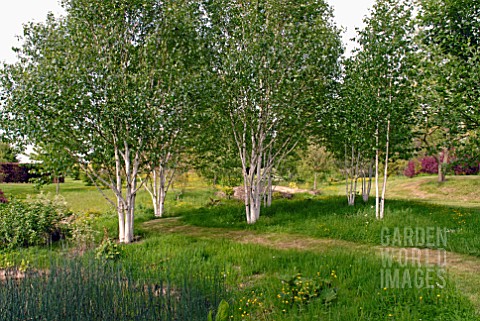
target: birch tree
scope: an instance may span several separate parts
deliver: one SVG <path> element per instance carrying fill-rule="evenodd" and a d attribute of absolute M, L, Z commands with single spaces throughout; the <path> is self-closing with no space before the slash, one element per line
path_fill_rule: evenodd
<path fill-rule="evenodd" d="M 194 133 L 198 133 L 195 114 L 202 110 L 198 102 L 203 97 L 197 93 L 201 91 L 199 76 L 204 65 L 200 61 L 202 57 L 201 51 L 196 40 L 200 23 L 198 6 L 194 2 L 184 1 L 168 1 L 158 8 L 162 13 L 160 20 L 155 22 L 155 30 L 149 35 L 142 53 L 146 58 L 140 63 L 142 72 L 140 79 L 148 83 L 145 89 L 148 95 L 147 106 L 153 110 L 154 116 L 150 132 L 151 139 L 149 143 L 146 163 L 147 177 L 144 185 L 152 200 L 155 216 L 162 217 L 165 209 L 164 203 L 168 191 L 173 181 L 176 171 L 180 165 L 180 159 L 192 144 Z"/>
<path fill-rule="evenodd" d="M 337 87 L 337 94 L 330 105 L 323 123 L 320 127 L 320 136 L 324 138 L 326 146 L 336 157 L 345 177 L 345 189 L 348 205 L 354 206 L 358 189 L 358 181 L 360 180 L 363 201 L 368 201 L 371 188 L 372 176 L 372 162 L 374 155 L 372 147 L 374 143 L 375 123 L 372 119 L 371 115 L 376 105 L 368 86 L 368 81 L 363 73 L 364 69 L 357 55 L 343 61 L 344 70 L 342 78 Z"/>
<path fill-rule="evenodd" d="M 65 18 L 56 20 L 51 15 L 44 24 L 31 24 L 25 28 L 24 45 L 19 50 L 20 63 L 5 67 L 3 83 L 7 90 L 4 115 L 10 134 L 24 138 L 34 144 L 38 143 L 51 144 L 68 152 L 84 170 L 94 183 L 106 186 L 114 192 L 115 200 L 108 200 L 118 210 L 119 242 L 130 243 L 133 239 L 134 215 L 136 195 L 140 187 L 138 177 L 152 149 L 158 148 L 158 132 L 171 129 L 166 124 L 174 113 L 164 101 L 171 103 L 171 92 L 165 93 L 165 77 L 156 77 L 165 70 L 156 67 L 163 57 L 160 53 L 152 58 L 151 54 L 160 30 L 177 31 L 184 21 L 179 14 L 177 19 L 163 19 L 166 15 L 177 13 L 170 5 L 147 0 L 106 2 L 99 1 L 71 0 L 63 2 L 67 13 Z M 158 52 L 162 53 L 176 48 L 171 43 L 159 45 Z M 159 24 L 164 21 L 177 23 L 169 28 L 160 28 Z"/>
<path fill-rule="evenodd" d="M 373 7 L 370 17 L 365 18 L 366 28 L 359 32 L 358 39 L 360 50 L 357 55 L 363 67 L 371 96 L 371 102 L 376 107 L 370 115 L 375 122 L 375 187 L 376 199 L 375 206 L 377 219 L 382 219 L 384 215 L 386 188 L 388 173 L 388 166 L 390 157 L 395 151 L 395 147 L 409 144 L 413 112 L 411 75 L 413 67 L 412 53 L 414 49 L 413 43 L 412 4 L 407 0 L 378 0 Z M 379 172 L 380 158 L 382 154 L 384 158 L 383 165 L 384 171 L 381 192 L 379 186 Z"/>
<path fill-rule="evenodd" d="M 305 134 L 308 126 L 312 124 L 316 108 L 322 108 L 328 88 L 338 69 L 338 59 L 341 49 L 338 31 L 333 24 L 331 10 L 324 1 L 312 1 L 306 0 L 289 2 L 271 0 L 252 3 L 232 1 L 215 1 L 204 4 L 209 21 L 208 38 L 210 38 L 212 75 L 217 83 L 216 108 L 215 112 L 219 117 L 228 119 L 228 129 L 234 138 L 242 168 L 247 223 L 252 224 L 259 220 L 262 194 L 265 190 L 265 180 L 275 163 L 294 148 L 297 143 L 298 133 Z"/>

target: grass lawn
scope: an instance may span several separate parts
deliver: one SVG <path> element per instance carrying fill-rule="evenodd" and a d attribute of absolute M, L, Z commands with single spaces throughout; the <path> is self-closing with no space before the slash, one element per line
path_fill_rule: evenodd
<path fill-rule="evenodd" d="M 276 200 L 271 208 L 263 209 L 257 225 L 246 225 L 242 204 L 232 200 L 222 200 L 219 205 L 209 206 L 209 197 L 214 197 L 214 191 L 194 177 L 193 184 L 173 190 L 167 198 L 167 218 L 154 219 L 148 194 L 141 192 L 137 203 L 136 234 L 142 236 L 139 242 L 122 247 L 123 255 L 116 265 L 137 280 L 168 279 L 174 288 L 186 284 L 185 275 L 194 280 L 203 280 L 200 297 L 211 310 L 218 304 L 217 296 L 229 302 L 229 320 L 480 320 L 480 212 L 478 208 L 480 177 L 452 177 L 444 184 L 438 186 L 433 175 L 409 179 L 390 179 L 385 218 L 382 222 L 375 221 L 372 203 L 347 207 L 341 184 L 323 186 L 321 196 L 296 195 L 293 200 Z M 115 213 L 94 187 L 84 187 L 82 182 L 68 181 L 61 188 L 61 193 L 75 212 L 97 212 L 97 229 L 108 227 L 111 236 L 115 235 L 116 226 Z M 422 244 L 417 240 L 410 245 L 404 235 L 394 242 L 396 230 L 442 231 L 445 240 Z M 36 266 L 48 266 L 49 250 L 32 248 L 8 254 L 10 259 L 20 264 L 22 257 Z M 31 185 L 0 184 L 0 188 L 8 195 L 24 198 L 34 191 Z M 54 246 L 53 257 L 74 255 L 70 247 Z M 207 286 L 221 280 L 223 290 Z M 406 259 L 405 253 L 416 253 L 416 260 Z M 437 263 L 439 255 L 445 255 L 445 266 Z M 191 319 L 206 319 L 206 314 Z M 45 191 L 55 191 L 50 185 Z M 385 234 L 391 237 L 386 243 Z M 400 276 L 395 280 L 395 270 Z M 91 257 L 88 251 L 83 257 Z"/>
<path fill-rule="evenodd" d="M 401 177 L 390 177 L 387 184 L 386 199 L 412 200 L 440 205 L 445 205 L 475 208 L 480 209 L 480 176 L 476 175 L 470 176 L 447 176 L 447 180 L 442 183 L 437 183 L 437 176 L 429 176 L 422 175 L 411 178 Z M 345 186 L 344 182 L 337 182 L 335 183 L 324 183 L 319 187 L 323 195 L 327 195 L 336 196 L 345 194 Z M 374 187 L 372 184 L 372 196 L 375 192 Z"/>

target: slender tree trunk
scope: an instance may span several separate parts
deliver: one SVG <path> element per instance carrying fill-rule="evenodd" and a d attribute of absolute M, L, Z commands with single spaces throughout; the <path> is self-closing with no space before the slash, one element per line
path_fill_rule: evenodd
<path fill-rule="evenodd" d="M 129 191 L 127 191 L 127 205 L 125 211 L 125 232 L 124 243 L 126 244 L 130 243 L 133 239 L 133 234 L 131 228 L 132 224 L 131 207 L 131 200 L 132 202 L 131 196 Z"/>
<path fill-rule="evenodd" d="M 441 183 L 445 181 L 445 174 L 444 176 L 442 165 L 443 165 L 439 158 L 438 164 L 437 175 L 438 175 L 437 180 L 440 184 Z"/>
<path fill-rule="evenodd" d="M 438 157 L 438 182 L 441 183 L 446 181 L 446 169 L 448 165 L 448 150 L 447 148 L 443 148 L 443 160 L 440 154 Z"/>
<path fill-rule="evenodd" d="M 271 151 L 271 149 L 269 149 L 268 155 L 268 159 L 264 166 L 267 168 L 267 174 L 266 172 L 267 178 L 267 205 L 269 208 L 272 204 L 273 195 L 273 188 L 272 184 L 273 184 L 272 180 L 273 180 L 272 176 L 273 166 L 272 162 L 273 162 Z"/>
<path fill-rule="evenodd" d="M 382 193 L 380 207 L 380 219 L 383 219 L 384 217 L 385 198 L 386 192 L 386 187 L 388 175 L 388 170 L 389 154 L 389 150 L 390 124 L 390 120 L 387 121 L 386 143 L 386 150 L 385 161 L 384 176 L 383 180 Z"/>
<path fill-rule="evenodd" d="M 169 189 L 173 184 L 173 179 L 175 170 L 170 170 L 165 167 L 161 161 L 159 161 L 159 165 L 152 170 L 151 171 L 151 181 L 148 185 L 149 180 L 148 179 L 144 186 L 147 191 L 150 195 L 154 209 L 154 213 L 155 217 L 163 217 L 165 209 L 165 205 L 166 195 Z M 168 156 L 167 159 L 168 162 Z"/>
<path fill-rule="evenodd" d="M 163 165 L 159 165 L 158 170 L 158 176 L 156 204 L 155 203 L 156 209 L 155 217 L 163 217 L 164 213 L 164 206 L 166 195 L 166 169 Z"/>
<path fill-rule="evenodd" d="M 256 178 L 254 174 L 251 175 L 252 181 L 251 179 L 251 184 L 248 188 L 248 192 L 249 198 L 248 202 L 249 204 L 249 208 L 247 213 L 249 213 L 249 217 L 247 217 L 247 223 L 250 224 L 254 224 L 257 220 L 259 216 L 260 212 L 260 205 L 261 199 L 258 187 L 258 178 L 257 176 Z"/>
<path fill-rule="evenodd" d="M 60 179 L 58 175 L 56 178 L 56 195 L 59 195 L 60 189 Z"/>
<path fill-rule="evenodd" d="M 348 159 L 347 147 L 345 143 L 344 148 L 344 162 L 345 180 L 345 190 L 348 204 L 350 205 L 350 201 L 349 184 L 349 172 Z"/>
<path fill-rule="evenodd" d="M 125 240 L 125 203 L 122 196 L 122 186 L 121 165 L 119 153 L 118 146 L 115 146 L 115 162 L 116 166 L 115 170 L 116 178 L 116 190 L 117 206 L 117 210 L 119 229 L 119 242 L 124 244 Z"/>
<path fill-rule="evenodd" d="M 261 197 L 262 201 L 263 199 L 263 206 L 265 207 L 269 206 L 267 205 L 268 197 L 268 190 L 269 186 L 268 185 L 268 177 L 267 180 L 266 184 L 262 184 L 264 185 L 262 190 Z M 266 178 L 268 175 L 268 173 L 263 173 L 263 174 Z M 266 164 L 268 161 L 269 160 L 265 160 L 262 162 Z"/>
<path fill-rule="evenodd" d="M 126 195 L 125 200 L 126 198 L 125 219 L 125 234 L 124 243 L 130 243 L 133 239 L 133 235 L 131 227 L 133 225 L 131 213 L 132 197 L 131 193 L 132 189 L 131 184 L 132 184 L 131 179 L 131 168 L 130 153 L 130 149 L 125 141 L 124 161 L 125 165 L 126 183 Z"/>
<path fill-rule="evenodd" d="M 354 205 L 357 191 L 357 184 L 359 176 L 359 167 L 360 163 L 361 155 L 360 151 L 358 149 L 357 154 L 356 162 L 355 166 L 354 179 L 353 196 L 352 205 Z"/>
<path fill-rule="evenodd" d="M 129 212 L 130 218 L 130 224 L 129 226 L 131 238 L 130 241 L 133 241 L 134 235 L 134 218 L 136 199 L 136 195 L 137 183 L 136 179 L 134 179 L 132 184 L 132 188 L 130 206 L 130 214 Z"/>
<path fill-rule="evenodd" d="M 243 172 L 244 194 L 244 203 L 246 212 L 246 216 L 247 224 L 253 224 L 253 213 L 251 209 L 252 195 L 253 176 L 252 171 L 253 173 L 254 168 L 252 168 L 252 164 L 250 162 L 250 167 L 247 167 L 246 158 L 246 144 L 244 139 L 241 149 L 241 155 Z"/>
<path fill-rule="evenodd" d="M 366 172 L 364 167 L 362 165 L 361 174 L 361 191 L 363 200 L 365 201 L 366 187 L 367 182 L 366 181 Z"/>
<path fill-rule="evenodd" d="M 314 181 L 313 190 L 316 191 L 317 189 L 317 172 L 314 172 Z"/>
<path fill-rule="evenodd" d="M 379 135 L 378 122 L 377 124 L 375 136 L 376 141 L 375 156 L 375 188 L 376 192 L 375 197 L 375 208 L 376 218 L 380 220 L 379 201 L 379 181 L 378 183 L 379 177 L 379 173 L 378 169 L 379 163 Z"/>
<path fill-rule="evenodd" d="M 369 197 L 371 190 L 373 174 L 373 165 L 371 161 L 370 164 L 368 166 L 368 181 L 366 177 L 366 173 L 364 170 L 364 188 L 362 192 L 363 201 L 366 203 L 369 199 Z"/>
<path fill-rule="evenodd" d="M 244 175 L 244 201 L 246 210 L 246 214 L 247 224 L 251 224 L 252 222 L 250 210 L 250 190 L 248 182 L 249 182 L 249 175 Z"/>
<path fill-rule="evenodd" d="M 155 217 L 161 217 L 159 206 L 159 194 L 161 187 L 160 188 L 159 175 L 159 170 L 156 166 L 154 168 L 151 174 L 152 174 L 152 187 L 151 191 L 146 185 L 145 187 L 151 196 L 152 202 L 153 202 L 154 214 Z"/>
<path fill-rule="evenodd" d="M 124 243 L 129 243 L 133 241 L 134 237 L 134 219 L 135 205 L 137 189 L 137 179 L 140 163 L 140 153 L 137 149 L 132 163 L 131 156 L 131 152 L 130 148 L 126 142 L 124 142 L 125 150 L 123 155 L 124 159 L 126 179 L 126 191 L 125 226 L 125 232 Z M 138 144 L 141 145 L 141 140 Z"/>
<path fill-rule="evenodd" d="M 444 149 L 443 166 L 443 179 L 445 182 L 446 178 L 446 173 L 448 166 L 449 156 L 449 152 L 448 148 L 446 148 Z"/>
<path fill-rule="evenodd" d="M 346 146 L 345 149 L 345 157 L 346 161 L 345 162 L 346 184 L 346 189 L 348 205 L 353 206 L 355 202 L 359 172 L 360 152 L 357 152 L 357 155 L 355 155 L 355 148 L 353 144 L 350 157 L 350 164 L 348 164 Z"/>
<path fill-rule="evenodd" d="M 355 205 L 354 204 L 354 193 L 353 189 L 354 173 L 354 147 L 352 144 L 352 148 L 350 166 L 349 170 L 350 176 L 350 184 L 349 182 L 350 187 L 349 194 L 349 200 L 348 204 L 351 206 Z"/>
<path fill-rule="evenodd" d="M 272 178 L 271 169 L 270 172 L 268 176 L 268 185 L 267 194 L 268 192 L 267 201 L 267 205 L 269 208 L 272 204 L 273 195 L 273 191 Z"/>
<path fill-rule="evenodd" d="M 164 207 L 166 196 L 166 191 L 165 182 L 163 179 L 163 183 L 160 184 L 160 190 L 159 188 L 157 207 L 157 212 L 155 215 L 158 217 L 162 217 L 164 216 L 165 206 Z"/>
<path fill-rule="evenodd" d="M 256 165 L 255 163 L 256 170 L 256 174 L 254 178 L 254 184 L 252 184 L 252 194 L 251 192 L 252 197 L 250 201 L 250 206 L 251 206 L 250 210 L 251 216 L 251 224 L 255 223 L 259 218 L 260 214 L 261 202 L 261 192 L 263 189 L 263 182 L 261 169 L 262 161 L 262 156 L 259 151 L 256 156 Z"/>

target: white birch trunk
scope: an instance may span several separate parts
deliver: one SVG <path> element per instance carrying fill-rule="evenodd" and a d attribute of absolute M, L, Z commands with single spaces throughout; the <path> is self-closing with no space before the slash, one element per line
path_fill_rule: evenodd
<path fill-rule="evenodd" d="M 240 146 L 237 139 L 237 144 L 239 148 L 242 164 L 243 179 L 244 187 L 244 203 L 245 207 L 247 224 L 252 224 L 251 209 L 250 210 L 251 192 L 251 185 L 252 167 L 247 167 L 246 156 L 247 152 L 247 148 L 245 138 L 246 134 L 244 129 L 242 137 L 242 145 Z"/>
<path fill-rule="evenodd" d="M 378 122 L 377 125 L 375 136 L 376 140 L 375 157 L 375 188 L 376 192 L 375 197 L 375 209 L 376 219 L 380 219 L 379 202 L 379 184 L 378 180 L 379 180 L 378 174 L 379 174 L 378 168 L 379 164 L 379 137 Z"/>
<path fill-rule="evenodd" d="M 153 206 L 155 218 L 156 217 L 160 218 L 164 216 L 166 196 L 171 186 L 173 186 L 173 181 L 176 169 L 175 168 L 175 160 L 173 160 L 173 168 L 169 169 L 167 166 L 172 160 L 172 155 L 170 152 L 166 152 L 165 154 L 161 156 L 159 160 L 157 160 L 157 166 L 150 167 L 150 174 L 147 178 L 144 185 L 145 189 L 149 194 L 151 198 Z"/>
<path fill-rule="evenodd" d="M 125 217 L 124 223 L 124 230 L 125 234 L 123 243 L 131 243 L 134 238 L 134 220 L 135 204 L 137 189 L 137 178 L 139 169 L 140 161 L 140 152 L 136 151 L 132 164 L 131 157 L 131 151 L 129 146 L 127 142 L 124 142 L 124 147 L 125 149 L 123 154 L 126 178 L 126 189 L 124 213 Z M 141 141 L 138 143 L 141 144 Z"/>
<path fill-rule="evenodd" d="M 126 178 L 126 195 L 125 200 L 126 198 L 125 215 L 125 232 L 124 243 L 129 243 L 133 240 L 133 236 L 132 229 L 129 227 L 133 225 L 131 213 L 131 203 L 132 199 L 131 194 L 132 189 L 131 188 L 131 168 L 130 155 L 130 151 L 129 147 L 125 141 L 124 161 Z"/>
<path fill-rule="evenodd" d="M 164 213 L 164 207 L 166 195 L 165 176 L 164 172 L 160 177 L 160 185 L 158 191 L 158 198 L 156 206 L 155 216 L 158 217 L 163 217 Z"/>
<path fill-rule="evenodd" d="M 267 196 L 267 205 L 269 208 L 272 204 L 273 194 L 272 177 L 271 170 L 270 170 L 268 175 L 268 179 Z"/>
<path fill-rule="evenodd" d="M 122 185 L 121 166 L 119 153 L 118 146 L 115 146 L 115 162 L 116 166 L 115 170 L 116 180 L 116 190 L 117 206 L 117 210 L 119 230 L 119 242 L 124 244 L 125 238 L 125 210 L 124 201 L 122 195 Z"/>
<path fill-rule="evenodd" d="M 388 170 L 389 154 L 389 150 L 390 124 L 390 120 L 387 121 L 386 143 L 386 151 L 385 160 L 384 175 L 383 180 L 382 193 L 380 207 L 380 219 L 384 218 L 385 199 L 386 191 L 386 187 L 388 175 Z"/>
<path fill-rule="evenodd" d="M 166 195 L 167 190 L 166 189 L 166 170 L 164 166 L 160 165 L 154 170 L 154 191 L 152 195 L 152 199 L 154 208 L 154 213 L 156 217 L 163 217 L 164 211 L 164 206 Z"/>
<path fill-rule="evenodd" d="M 264 189 L 262 167 L 262 155 L 261 151 L 259 151 L 257 159 L 257 171 L 256 180 L 255 201 L 255 223 L 259 218 L 260 214 L 261 202 L 262 192 Z"/>
<path fill-rule="evenodd" d="M 372 184 L 373 170 L 373 166 L 371 162 L 368 166 L 368 181 L 366 175 L 366 171 L 364 168 L 363 179 L 362 192 L 362 196 L 363 200 L 365 203 L 368 202 Z"/>
<path fill-rule="evenodd" d="M 353 144 L 352 146 L 350 160 L 350 164 L 348 164 L 346 146 L 345 147 L 345 161 L 346 185 L 347 201 L 349 206 L 354 206 L 356 197 L 357 185 L 358 180 L 359 176 L 359 168 L 360 156 L 361 158 L 360 152 L 357 152 L 357 155 L 355 155 L 355 148 Z"/>

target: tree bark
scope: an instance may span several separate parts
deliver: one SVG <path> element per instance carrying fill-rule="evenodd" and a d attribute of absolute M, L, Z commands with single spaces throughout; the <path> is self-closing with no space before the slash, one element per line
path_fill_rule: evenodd
<path fill-rule="evenodd" d="M 155 217 L 163 217 L 164 211 L 164 205 L 166 194 L 166 170 L 163 165 L 159 165 L 158 167 L 154 169 L 154 192 L 152 196 L 152 200 L 154 203 L 154 213 Z"/>
<path fill-rule="evenodd" d="M 117 206 L 117 210 L 119 229 L 119 242 L 124 244 L 125 238 L 125 210 L 124 201 L 122 195 L 122 185 L 121 166 L 118 146 L 115 143 L 115 162 L 116 166 L 115 170 L 116 180 L 116 190 Z"/>
<path fill-rule="evenodd" d="M 130 150 L 128 145 L 125 141 L 125 149 L 123 157 L 124 157 L 124 161 L 126 178 L 126 195 L 125 200 L 126 198 L 125 215 L 125 232 L 124 243 L 129 244 L 133 239 L 133 235 L 131 227 L 133 225 L 131 211 L 132 196 L 131 193 L 132 190 L 131 185 L 131 171 Z"/>
<path fill-rule="evenodd" d="M 364 168 L 363 177 L 362 192 L 362 196 L 364 203 L 368 202 L 370 193 L 371 191 L 373 172 L 373 165 L 371 161 L 368 166 L 368 181 L 366 175 L 366 171 Z"/>
<path fill-rule="evenodd" d="M 375 136 L 376 141 L 375 156 L 375 188 L 376 192 L 375 197 L 375 209 L 376 219 L 380 219 L 379 202 L 379 181 L 378 183 L 379 177 L 379 173 L 378 169 L 379 161 L 379 135 L 378 122 L 377 124 Z"/>
<path fill-rule="evenodd" d="M 440 154 L 438 157 L 438 182 L 441 183 L 445 182 L 446 180 L 446 171 L 448 164 L 448 150 L 447 148 L 443 148 L 443 160 Z"/>
<path fill-rule="evenodd" d="M 388 175 L 388 170 L 389 154 L 389 150 L 390 124 L 390 120 L 387 121 L 386 143 L 386 150 L 385 161 L 384 174 L 382 190 L 382 194 L 380 206 L 380 219 L 383 219 L 384 217 L 385 198 L 386 192 L 386 187 Z"/>
<path fill-rule="evenodd" d="M 271 171 L 268 177 L 268 185 L 267 194 L 268 192 L 267 201 L 267 205 L 269 208 L 272 204 L 273 197 L 273 193 L 272 176 Z"/>
<path fill-rule="evenodd" d="M 353 144 L 352 146 L 350 158 L 350 165 L 347 159 L 347 151 L 345 145 L 345 169 L 346 189 L 347 199 L 348 205 L 353 206 L 355 203 L 357 188 L 357 184 L 359 176 L 359 165 L 361 156 L 360 151 L 355 152 L 355 148 Z"/>

